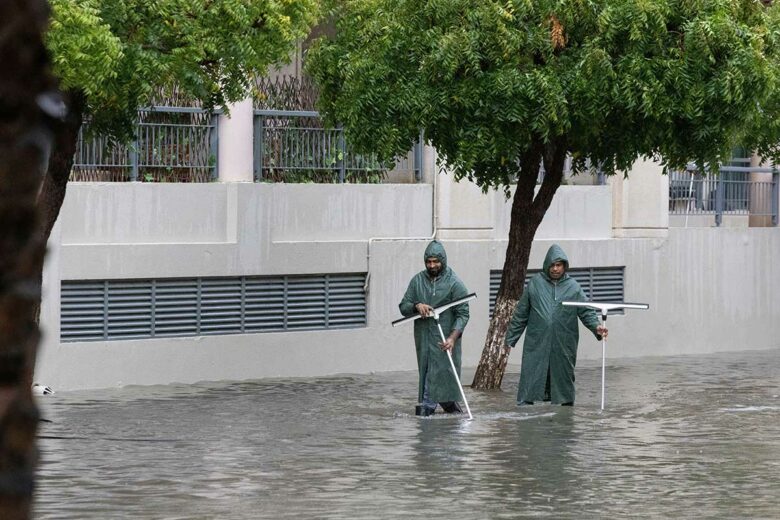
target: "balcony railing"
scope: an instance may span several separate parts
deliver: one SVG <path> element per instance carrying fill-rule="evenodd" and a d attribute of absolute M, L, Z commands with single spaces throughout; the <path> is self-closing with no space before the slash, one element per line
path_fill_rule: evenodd
<path fill-rule="evenodd" d="M 392 164 L 381 164 L 374 155 L 362 155 L 354 153 L 346 141 L 343 129 L 325 127 L 317 111 L 254 110 L 254 177 L 256 181 L 268 182 L 363 183 L 378 183 L 386 181 L 391 176 L 395 182 L 418 182 L 421 178 L 422 149 L 418 141 L 409 153 L 399 158 Z"/>
<path fill-rule="evenodd" d="M 129 143 L 119 143 L 100 135 L 90 135 L 88 122 L 82 127 L 70 177 L 71 181 L 115 182 L 130 181 L 155 182 L 209 182 L 217 179 L 218 147 L 218 115 L 200 108 L 155 106 L 140 110 L 134 133 L 135 139 Z"/>
<path fill-rule="evenodd" d="M 316 103 L 319 96 L 318 90 L 312 79 L 306 75 L 280 75 L 255 78 L 255 89 L 253 93 L 254 108 L 260 110 L 277 110 L 308 111 L 315 110 Z"/>
<path fill-rule="evenodd" d="M 724 215 L 748 215 L 752 217 L 766 217 L 776 226 L 778 222 L 778 171 L 773 168 L 738 166 L 721 166 L 719 174 L 715 175 L 708 172 L 702 173 L 691 166 L 684 171 L 670 173 L 669 186 L 669 215 L 714 215 L 715 225 L 720 227 Z"/>

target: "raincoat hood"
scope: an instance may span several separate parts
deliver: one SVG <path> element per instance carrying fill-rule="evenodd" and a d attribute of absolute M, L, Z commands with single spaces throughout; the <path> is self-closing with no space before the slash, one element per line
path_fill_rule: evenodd
<path fill-rule="evenodd" d="M 442 265 L 442 274 L 447 268 L 447 257 L 446 252 L 443 245 L 437 240 L 432 240 L 426 248 L 423 261 L 425 262 L 428 258 L 433 257 L 438 258 Z"/>
<path fill-rule="evenodd" d="M 544 260 L 542 274 L 546 279 L 550 280 L 549 269 L 552 264 L 558 261 L 562 261 L 565 267 L 565 271 L 563 277 L 564 278 L 568 276 L 569 264 L 568 257 L 561 247 L 557 244 L 553 244 L 549 249 Z"/>

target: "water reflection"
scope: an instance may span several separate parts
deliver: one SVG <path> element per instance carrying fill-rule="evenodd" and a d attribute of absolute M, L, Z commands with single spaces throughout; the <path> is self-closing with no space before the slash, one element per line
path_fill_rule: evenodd
<path fill-rule="evenodd" d="M 775 483 L 780 473 L 780 365 L 776 351 L 705 356 L 612 361 L 608 369 L 607 410 L 600 411 L 600 366 L 581 364 L 577 376 L 577 404 L 574 408 L 546 405 L 518 408 L 514 405 L 517 374 L 508 374 L 503 392 L 467 392 L 475 417 L 473 421 L 442 414 L 423 419 L 413 416 L 416 372 L 344 377 L 119 388 L 100 392 L 62 392 L 41 399 L 44 416 L 53 422 L 41 425 L 41 461 L 35 518 L 345 518 L 515 518 L 524 516 L 570 518 L 637 515 L 651 517 L 775 517 L 780 502 Z"/>

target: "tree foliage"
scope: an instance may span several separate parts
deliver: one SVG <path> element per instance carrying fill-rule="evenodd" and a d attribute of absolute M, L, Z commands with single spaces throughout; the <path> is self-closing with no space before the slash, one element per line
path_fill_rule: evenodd
<path fill-rule="evenodd" d="M 203 101 L 207 106 L 220 106 L 245 98 L 252 77 L 265 72 L 268 66 L 288 59 L 296 41 L 305 36 L 318 15 L 319 0 L 157 0 L 153 2 L 138 0 L 51 0 L 53 16 L 46 40 L 54 61 L 55 70 L 64 90 L 82 94 L 85 99 L 85 113 L 96 130 L 127 137 L 139 106 L 148 104 L 157 89 L 174 86 L 187 96 Z"/>
<path fill-rule="evenodd" d="M 519 159 L 535 142 L 546 143 L 563 137 L 576 169 L 583 170 L 587 159 L 601 164 L 606 174 L 628 170 L 638 157 L 654 157 L 670 168 L 682 168 L 689 161 L 716 166 L 737 142 L 772 156 L 777 155 L 778 129 L 778 9 L 754 0 L 344 0 L 335 11 L 337 29 L 333 38 L 321 40 L 309 54 L 309 70 L 321 86 L 321 110 L 346 126 L 351 142 L 389 157 L 407 150 L 421 129 L 459 177 L 468 177 L 484 188 L 507 187 L 518 171 Z"/>

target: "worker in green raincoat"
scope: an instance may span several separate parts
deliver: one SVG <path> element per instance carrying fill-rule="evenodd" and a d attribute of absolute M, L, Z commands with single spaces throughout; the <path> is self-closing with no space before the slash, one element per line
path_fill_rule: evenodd
<path fill-rule="evenodd" d="M 469 318 L 468 301 L 445 310 L 438 316 L 446 341 L 442 343 L 436 321 L 432 318 L 414 320 L 414 334 L 419 374 L 417 415 L 428 416 L 434 413 L 438 403 L 446 413 L 462 413 L 459 403 L 460 388 L 453 374 L 447 355 L 450 351 L 459 376 L 461 367 L 461 336 Z M 417 313 L 425 317 L 430 316 L 433 309 L 467 296 L 468 292 L 464 284 L 447 264 L 446 252 L 441 243 L 435 240 L 427 246 L 424 255 L 425 269 L 413 277 L 399 306 L 402 315 L 408 317 Z"/>
<path fill-rule="evenodd" d="M 577 281 L 568 275 L 569 263 L 566 254 L 556 243 L 549 248 L 545 258 L 542 271 L 531 278 L 516 307 L 509 325 L 505 342 L 508 347 L 514 347 L 525 330 L 526 334 L 524 343 L 517 400 L 519 405 L 532 404 L 536 401 L 550 401 L 554 404 L 572 405 L 575 399 L 574 376 L 579 336 L 577 317 L 600 340 L 608 334 L 607 328 L 601 325 L 597 313 L 591 308 L 561 305 L 562 301 L 587 301 L 587 297 Z"/>

